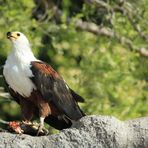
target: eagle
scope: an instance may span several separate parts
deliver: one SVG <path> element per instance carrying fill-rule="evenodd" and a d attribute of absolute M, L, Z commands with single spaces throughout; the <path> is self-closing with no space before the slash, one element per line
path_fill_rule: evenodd
<path fill-rule="evenodd" d="M 7 38 L 11 41 L 12 45 L 12 51 L 8 56 L 3 69 L 3 75 L 9 92 L 13 99 L 20 105 L 22 118 L 23 121 L 28 122 L 32 120 L 33 116 L 39 117 L 39 127 L 38 131 L 42 130 L 44 126 L 44 122 L 46 122 L 53 127 L 59 130 L 66 128 L 68 128 L 72 125 L 73 121 L 77 121 L 85 115 L 78 105 L 78 102 L 84 102 L 84 99 L 69 87 L 65 80 L 48 64 L 36 58 L 33 53 L 31 49 L 30 44 L 26 36 L 20 32 L 16 31 L 14 32 L 7 32 Z"/>

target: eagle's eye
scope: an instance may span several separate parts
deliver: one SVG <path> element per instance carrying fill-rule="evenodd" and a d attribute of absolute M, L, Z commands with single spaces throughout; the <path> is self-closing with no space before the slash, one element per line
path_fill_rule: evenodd
<path fill-rule="evenodd" d="M 17 36 L 20 36 L 20 33 L 17 33 Z"/>

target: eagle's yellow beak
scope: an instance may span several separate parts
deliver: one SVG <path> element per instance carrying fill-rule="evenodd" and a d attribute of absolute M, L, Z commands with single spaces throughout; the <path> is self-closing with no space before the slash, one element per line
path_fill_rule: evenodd
<path fill-rule="evenodd" d="M 7 32 L 7 38 L 11 40 L 12 41 L 18 40 L 17 39 L 20 35 L 20 33 L 16 32 Z"/>

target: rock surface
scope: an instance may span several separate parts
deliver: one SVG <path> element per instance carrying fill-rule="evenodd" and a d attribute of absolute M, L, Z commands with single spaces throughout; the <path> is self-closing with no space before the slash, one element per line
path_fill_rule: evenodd
<path fill-rule="evenodd" d="M 148 148 L 148 117 L 133 119 L 135 120 L 124 121 L 124 122 L 117 119 L 113 117 L 107 116 L 97 116 L 93 115 L 91 116 L 87 116 L 83 118 L 78 122 L 76 123 L 69 129 L 62 130 L 59 134 L 44 136 L 39 137 L 35 137 L 27 135 L 18 135 L 9 133 L 1 132 L 0 133 L 0 148 L 55 148 Z"/>

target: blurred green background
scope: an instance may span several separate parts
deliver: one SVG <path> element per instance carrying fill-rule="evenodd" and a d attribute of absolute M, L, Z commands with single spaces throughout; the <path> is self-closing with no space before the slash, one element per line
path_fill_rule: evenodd
<path fill-rule="evenodd" d="M 72 89 L 85 98 L 86 102 L 80 105 L 86 114 L 112 115 L 122 120 L 144 116 L 148 116 L 148 32 L 148 0 L 143 0 L 139 1 L 133 0 L 54 0 L 0 0 L 0 76 L 0 118 L 6 120 L 20 120 L 20 110 L 19 106 L 8 98 L 5 98 L 6 92 L 2 75 L 2 66 L 5 62 L 7 56 L 11 49 L 11 45 L 6 36 L 6 32 L 11 31 L 21 31 L 29 38 L 33 51 L 37 57 L 53 66 L 64 78 Z"/>

